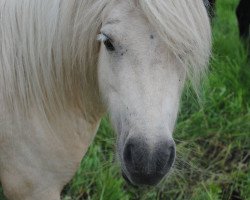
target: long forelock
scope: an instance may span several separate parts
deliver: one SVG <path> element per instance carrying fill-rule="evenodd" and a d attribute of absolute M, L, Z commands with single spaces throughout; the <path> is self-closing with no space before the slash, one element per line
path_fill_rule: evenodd
<path fill-rule="evenodd" d="M 198 87 L 201 79 L 204 75 L 206 71 L 210 56 L 211 42 L 211 34 L 209 18 L 202 0 L 156 0 L 158 1 L 150 0 L 139 0 L 139 5 L 150 22 L 154 26 L 173 54 L 182 62 L 188 77 L 196 91 L 198 91 Z"/>

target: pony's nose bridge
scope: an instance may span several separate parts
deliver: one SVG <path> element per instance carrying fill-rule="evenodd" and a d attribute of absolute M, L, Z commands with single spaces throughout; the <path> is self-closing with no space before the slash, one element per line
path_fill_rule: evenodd
<path fill-rule="evenodd" d="M 165 174 L 168 172 L 172 165 L 174 161 L 175 155 L 175 145 L 173 141 L 171 140 L 160 141 L 155 143 L 154 145 L 149 145 L 145 140 L 138 138 L 129 138 L 126 143 L 124 150 L 123 157 L 125 164 L 126 167 L 128 171 L 133 173 L 152 174 Z"/>

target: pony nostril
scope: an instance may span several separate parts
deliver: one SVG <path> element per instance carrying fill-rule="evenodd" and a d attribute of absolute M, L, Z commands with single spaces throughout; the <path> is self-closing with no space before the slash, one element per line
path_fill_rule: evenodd
<path fill-rule="evenodd" d="M 128 171 L 133 171 L 133 172 L 137 171 L 141 171 L 144 169 L 145 165 L 148 161 L 149 157 L 148 156 L 149 154 L 148 147 L 143 141 L 139 139 L 132 138 L 128 140 L 125 146 L 123 154 L 123 159 L 125 163 L 125 165 Z"/>
<path fill-rule="evenodd" d="M 170 141 L 166 141 L 168 142 L 163 142 L 158 144 L 157 147 L 158 147 L 156 151 L 155 150 L 155 155 L 156 171 L 164 173 L 168 172 L 172 166 L 174 162 L 175 158 L 175 146 L 174 142 Z"/>
<path fill-rule="evenodd" d="M 171 163 L 171 165 L 174 163 L 176 151 L 175 153 L 175 147 L 174 146 L 170 148 L 170 156 L 168 162 L 169 163 Z"/>
<path fill-rule="evenodd" d="M 135 145 L 131 144 L 127 144 L 124 151 L 124 156 L 123 154 L 124 158 L 124 161 L 129 164 L 132 164 L 133 163 L 133 159 L 132 155 L 133 147 Z"/>
<path fill-rule="evenodd" d="M 163 146 L 159 149 L 156 156 L 155 155 L 156 161 L 156 171 L 158 171 L 164 173 L 168 172 L 172 166 L 174 162 L 175 158 L 175 147 L 173 146 L 167 147 L 167 144 Z"/>

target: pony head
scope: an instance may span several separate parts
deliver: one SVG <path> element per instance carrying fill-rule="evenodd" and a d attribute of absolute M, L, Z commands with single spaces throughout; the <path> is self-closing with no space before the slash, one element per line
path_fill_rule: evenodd
<path fill-rule="evenodd" d="M 29 118 L 32 113 L 39 113 L 40 118 L 44 120 L 52 132 L 55 119 L 67 113 L 67 119 L 74 121 L 81 118 L 92 124 L 98 121 L 106 110 L 110 113 L 112 123 L 118 135 L 117 150 L 124 176 L 132 183 L 138 185 L 155 185 L 170 171 L 175 159 L 175 144 L 172 136 L 174 129 L 184 82 L 188 78 L 196 89 L 206 68 L 210 54 L 211 33 L 209 21 L 203 0 L 86 0 L 70 0 L 10 1 L 4 0 L 0 8 L 2 15 L 0 26 L 2 39 L 1 46 L 3 50 L 0 62 L 0 100 L 5 102 L 2 107 L 21 118 Z M 72 126 L 70 131 L 78 133 L 78 128 Z M 73 112 L 72 117 L 68 111 Z M 89 144 L 90 140 L 84 139 Z"/>
<path fill-rule="evenodd" d="M 102 25 L 98 39 L 101 43 L 99 58 L 98 73 L 99 88 L 104 102 L 110 114 L 112 123 L 118 135 L 117 149 L 124 177 L 134 185 L 155 185 L 169 172 L 174 163 L 176 147 L 172 136 L 177 116 L 182 90 L 186 77 L 190 78 L 194 86 L 196 86 L 205 70 L 210 54 L 210 26 L 205 7 L 202 0 L 194 0 L 184 1 L 180 0 L 136 1 L 126 1 L 119 0 L 113 1 L 105 8 L 102 18 Z"/>

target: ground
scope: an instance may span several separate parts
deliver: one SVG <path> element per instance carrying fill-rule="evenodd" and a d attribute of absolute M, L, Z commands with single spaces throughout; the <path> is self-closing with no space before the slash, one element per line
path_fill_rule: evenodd
<path fill-rule="evenodd" d="M 65 188 L 62 195 L 62 200 L 167 200 L 250 200 L 250 64 L 245 47 L 238 37 L 237 21 L 235 15 L 235 9 L 239 0 L 217 0 L 217 15 L 213 22 L 213 54 L 208 75 L 201 88 L 201 98 L 200 103 L 188 85 L 182 99 L 182 106 L 174 136 L 177 143 L 177 160 L 173 171 L 170 176 L 155 188 L 134 188 L 126 184 L 122 178 L 115 154 L 115 136 L 107 119 L 104 119 L 93 144 L 90 148 L 73 180 Z M 0 191 L 0 200 L 4 200 L 4 198 Z"/>

